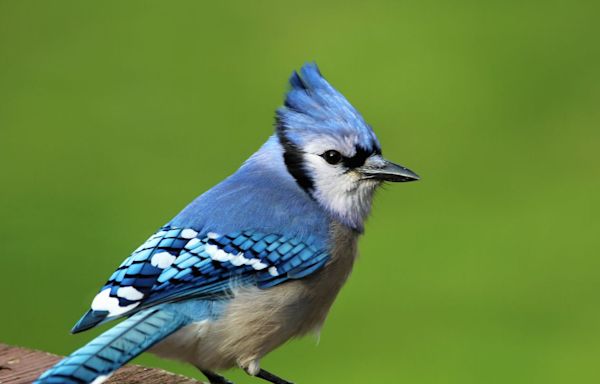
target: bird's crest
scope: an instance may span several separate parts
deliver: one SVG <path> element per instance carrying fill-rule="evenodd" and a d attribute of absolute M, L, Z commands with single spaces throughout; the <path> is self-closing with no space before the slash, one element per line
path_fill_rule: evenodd
<path fill-rule="evenodd" d="M 303 136 L 310 134 L 327 134 L 339 136 L 356 136 L 360 145 L 369 151 L 379 148 L 379 143 L 373 131 L 360 114 L 348 101 L 345 97 L 326 81 L 315 63 L 307 63 L 301 68 L 299 73 L 294 71 L 289 80 L 291 87 L 287 93 L 285 99 L 284 106 L 277 110 L 277 126 L 278 134 L 284 134 L 290 140 L 296 144 L 301 144 Z"/>

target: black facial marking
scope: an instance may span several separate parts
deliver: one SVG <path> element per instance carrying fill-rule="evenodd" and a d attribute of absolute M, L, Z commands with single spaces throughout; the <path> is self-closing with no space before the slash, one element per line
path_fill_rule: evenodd
<path fill-rule="evenodd" d="M 305 191 L 309 192 L 314 189 L 314 185 L 313 181 L 308 174 L 303 165 L 302 151 L 286 137 L 283 129 L 277 129 L 277 133 L 279 140 L 283 147 L 284 151 L 283 158 L 289 173 L 293 176 L 296 181 Z"/>
<path fill-rule="evenodd" d="M 378 147 L 373 150 L 367 150 L 362 147 L 357 145 L 356 148 L 356 152 L 354 156 L 350 157 L 343 157 L 342 161 L 345 167 L 349 169 L 353 169 L 362 166 L 365 162 L 367 158 L 374 154 L 381 154 L 381 151 Z"/>

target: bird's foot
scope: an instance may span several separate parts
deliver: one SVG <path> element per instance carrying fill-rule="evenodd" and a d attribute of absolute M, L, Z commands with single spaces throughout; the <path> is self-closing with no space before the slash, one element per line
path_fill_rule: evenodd
<path fill-rule="evenodd" d="M 211 371 L 205 370 L 201 370 L 202 373 L 206 376 L 210 383 L 211 384 L 234 384 L 234 383 L 226 379 L 226 378 Z"/>
<path fill-rule="evenodd" d="M 260 369 L 260 370 L 255 376 L 267 381 L 268 381 L 274 384 L 294 384 L 281 378 L 263 369 Z"/>

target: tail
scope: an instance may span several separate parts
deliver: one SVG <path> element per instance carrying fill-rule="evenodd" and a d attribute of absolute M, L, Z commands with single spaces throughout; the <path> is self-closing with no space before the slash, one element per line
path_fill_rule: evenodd
<path fill-rule="evenodd" d="M 52 383 L 75 384 L 89 383 L 98 384 L 107 379 L 113 372 L 156 343 L 190 322 L 189 317 L 178 312 L 161 308 L 156 308 L 142 311 L 105 332 L 55 365 L 36 380 L 33 384 L 48 384 Z"/>

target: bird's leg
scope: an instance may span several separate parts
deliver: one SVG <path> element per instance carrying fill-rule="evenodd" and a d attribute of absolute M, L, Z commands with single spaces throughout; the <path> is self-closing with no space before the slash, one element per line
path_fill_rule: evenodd
<path fill-rule="evenodd" d="M 202 370 L 201 368 L 201 372 L 206 376 L 210 383 L 211 384 L 233 384 L 232 382 L 228 380 L 224 377 L 213 372 L 208 370 Z"/>
<path fill-rule="evenodd" d="M 255 376 L 267 381 L 268 381 L 274 384 L 294 384 L 292 383 L 287 381 L 263 369 L 260 369 L 260 370 Z"/>

